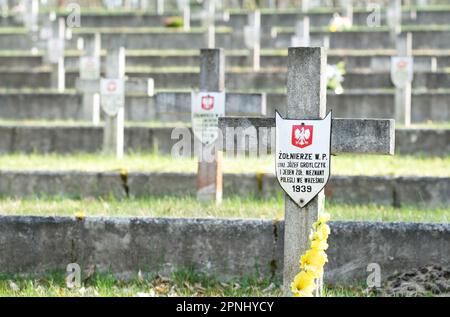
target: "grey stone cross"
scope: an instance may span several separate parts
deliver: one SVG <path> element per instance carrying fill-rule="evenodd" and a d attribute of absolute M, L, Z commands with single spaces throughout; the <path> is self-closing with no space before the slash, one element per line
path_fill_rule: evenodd
<path fill-rule="evenodd" d="M 214 159 L 211 161 L 200 160 L 198 164 L 197 183 L 197 198 L 201 201 L 214 201 L 219 204 L 222 199 L 222 152 L 217 150 L 214 154 Z M 200 92 L 222 92 L 225 88 L 225 57 L 223 49 L 202 49 L 200 57 Z M 266 98 L 265 94 L 253 94 L 247 97 L 244 102 L 238 100 L 246 97 L 243 95 L 226 94 L 226 106 L 225 113 L 252 113 L 256 115 L 265 115 L 266 107 Z M 202 144 L 200 148 L 201 153 L 200 157 L 205 157 L 204 153 L 210 152 L 217 148 L 217 144 L 206 145 Z"/>
<path fill-rule="evenodd" d="M 286 118 L 291 119 L 315 119 L 324 118 L 326 113 L 326 52 L 324 48 L 310 47 L 302 47 L 300 48 L 289 48 L 288 59 L 287 90 L 287 105 Z M 332 119 L 331 153 L 342 153 L 346 152 L 359 153 L 374 153 L 392 155 L 394 151 L 394 137 L 395 133 L 394 120 L 390 119 Z M 285 194 L 285 223 L 284 246 L 284 296 L 291 296 L 290 285 L 294 277 L 300 271 L 299 262 L 300 257 L 309 247 L 309 236 L 312 225 L 317 220 L 319 215 L 324 209 L 324 194 L 323 190 L 308 204 L 302 209 Z M 258 132 L 271 127 L 272 137 L 267 138 L 270 148 L 274 149 L 273 138 L 275 122 L 275 118 L 245 118 L 225 117 L 219 119 L 219 126 L 225 138 L 230 137 L 226 129 L 235 128 L 255 127 Z M 230 151 L 227 145 L 225 151 Z M 226 140 L 222 144 L 229 144 Z"/>
<path fill-rule="evenodd" d="M 139 94 L 145 93 L 148 97 L 153 96 L 153 92 L 154 86 L 153 79 L 135 78 L 125 78 L 125 48 L 121 48 L 111 50 L 106 57 L 106 78 L 114 80 L 124 80 L 124 90 L 122 95 L 117 98 L 125 98 L 124 93 Z M 122 158 L 124 150 L 124 106 L 120 106 L 113 115 L 109 114 L 104 108 L 105 120 L 103 142 L 103 151 L 106 153 L 115 153 L 117 158 Z M 79 92 L 93 94 L 101 92 L 101 80 L 91 79 L 93 80 L 83 79 L 77 79 L 76 86 Z"/>

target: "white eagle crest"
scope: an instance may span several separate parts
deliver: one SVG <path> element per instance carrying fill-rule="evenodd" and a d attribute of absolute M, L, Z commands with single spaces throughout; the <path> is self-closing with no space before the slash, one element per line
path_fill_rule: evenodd
<path fill-rule="evenodd" d="M 307 144 L 310 137 L 310 130 L 303 127 L 300 129 L 297 128 L 294 133 L 295 133 L 295 138 L 297 143 L 301 145 Z"/>

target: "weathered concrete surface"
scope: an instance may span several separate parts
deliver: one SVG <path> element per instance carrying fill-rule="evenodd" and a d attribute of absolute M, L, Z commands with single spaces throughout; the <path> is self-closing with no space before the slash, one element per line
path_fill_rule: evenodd
<path fill-rule="evenodd" d="M 0 125 L 0 132 L 2 136 L 0 140 L 0 153 L 24 152 L 52 153 L 101 152 L 103 130 L 101 126 L 84 125 L 74 126 L 49 125 L 45 126 L 33 125 Z M 418 154 L 438 156 L 447 156 L 450 152 L 450 129 L 398 129 L 395 136 L 395 152 L 402 154 Z M 125 150 L 130 151 L 134 150 L 155 151 L 162 154 L 170 154 L 173 146 L 182 139 L 184 135 L 172 134 L 174 130 L 170 127 L 134 127 L 125 127 Z M 273 149 L 271 141 L 269 138 L 268 149 Z M 191 138 L 191 147 L 193 150 L 193 138 Z M 343 142 L 341 146 L 347 146 Z"/>
<path fill-rule="evenodd" d="M 102 48 L 107 49 L 123 46 L 129 49 L 197 49 L 204 45 L 203 32 L 186 32 L 182 31 L 170 32 L 143 32 L 139 30 L 119 31 L 110 30 L 102 35 Z M 323 45 L 324 37 L 329 37 L 330 48 L 343 49 L 380 49 L 393 48 L 388 31 L 348 31 L 344 32 L 311 32 L 311 45 L 316 46 Z M 430 31 L 416 30 L 412 31 L 414 40 L 413 49 L 450 49 L 450 32 L 444 28 Z M 26 33 L 9 33 L 5 32 L 0 35 L 0 50 L 28 50 L 32 48 L 33 44 Z M 216 32 L 216 46 L 226 49 L 245 49 L 243 29 L 234 31 Z M 269 32 L 262 33 L 261 48 L 285 48 L 290 46 L 293 31 L 278 32 L 276 38 Z M 66 44 L 67 49 L 76 49 L 77 39 L 87 34 L 91 34 L 92 30 L 79 30 L 73 36 L 72 40 Z"/>
<path fill-rule="evenodd" d="M 157 15 L 153 13 L 131 13 L 109 14 L 83 13 L 81 17 L 83 22 L 82 23 L 84 27 L 137 27 L 160 26 L 164 26 L 164 19 L 176 15 L 181 16 L 181 13 L 173 12 L 168 12 L 163 15 Z M 403 11 L 402 21 L 406 24 L 447 24 L 450 17 L 450 12 L 444 10 L 440 11 L 423 9 L 416 11 L 415 19 L 410 12 Z M 262 25 L 269 26 L 281 26 L 292 27 L 299 18 L 298 12 L 289 11 L 284 12 L 280 11 L 275 14 L 266 12 L 261 13 Z M 247 15 L 244 11 L 243 13 L 230 13 L 229 21 L 218 20 L 215 24 L 238 28 L 242 28 L 247 22 Z M 311 26 L 327 26 L 332 17 L 332 13 L 328 12 L 309 12 Z M 353 14 L 354 25 L 366 25 L 369 12 L 362 12 L 358 11 Z M 23 26 L 10 16 L 0 18 L 1 25 L 6 26 Z M 198 18 L 191 21 L 191 26 L 196 26 L 201 24 Z M 386 26 L 385 15 L 383 11 L 381 18 L 381 24 Z M 67 15 L 57 15 L 61 17 Z"/>
<path fill-rule="evenodd" d="M 257 90 L 284 88 L 286 81 L 286 71 L 282 69 L 277 71 L 269 70 L 262 70 L 256 73 L 251 71 L 227 72 L 225 83 L 227 89 L 234 90 Z M 161 71 L 136 72 L 132 71 L 127 71 L 127 75 L 132 78 L 154 78 L 156 89 L 193 89 L 198 87 L 198 81 L 199 73 L 195 71 L 189 72 L 184 71 L 178 72 L 167 72 Z M 17 71 L 11 70 L 0 71 L 0 80 L 3 88 L 45 88 L 51 86 L 49 85 L 51 75 L 50 71 L 38 70 Z M 390 79 L 390 74 L 386 71 L 382 72 L 377 69 L 375 73 L 373 70 L 354 71 L 354 72 L 347 71 L 344 77 L 343 88 L 348 90 L 367 89 L 380 89 L 395 88 Z M 412 86 L 413 89 L 444 89 L 450 86 L 450 72 L 421 72 L 415 74 L 413 79 Z M 66 88 L 70 89 L 76 86 L 76 78 L 79 76 L 77 71 L 70 70 L 65 72 L 66 82 Z"/>
<path fill-rule="evenodd" d="M 331 153 L 365 153 L 394 154 L 395 136 L 395 124 L 393 119 L 346 119 L 332 118 Z M 219 126 L 224 136 L 224 147 L 227 151 L 231 149 L 227 145 L 230 139 L 242 138 L 245 133 L 237 129 L 253 129 L 254 133 L 250 137 L 259 141 L 249 142 L 240 148 L 248 149 L 252 153 L 257 153 L 257 149 L 263 144 L 268 144 L 268 148 L 275 149 L 274 145 L 275 139 L 271 137 L 261 142 L 261 137 L 256 133 L 262 129 L 270 129 L 275 127 L 275 118 L 250 117 L 246 118 L 238 117 L 224 117 L 219 119 Z M 231 128 L 236 130 L 234 134 L 228 135 L 227 130 Z M 235 148 L 240 147 L 236 141 Z"/>
<path fill-rule="evenodd" d="M 382 52 L 375 52 L 370 55 L 358 51 L 354 52 L 335 50 L 329 50 L 327 58 L 329 64 L 335 64 L 344 60 L 347 72 L 376 69 L 379 72 L 390 72 L 390 56 L 394 54 L 394 50 L 389 50 Z M 164 51 L 161 51 L 161 55 L 155 54 L 135 53 L 131 50 L 127 50 L 127 67 L 172 67 L 176 66 L 183 67 L 198 67 L 199 63 L 198 51 L 191 54 L 182 53 L 181 55 L 164 55 Z M 440 51 L 436 50 L 434 53 L 414 51 L 414 70 L 417 72 L 427 72 L 432 70 L 432 59 L 435 58 L 437 70 L 450 67 L 450 57 L 447 51 Z M 8 69 L 4 66 L 2 68 L 16 71 L 37 70 L 42 66 L 42 56 L 33 56 L 25 52 L 20 56 L 0 56 L 0 65 L 4 65 L 8 65 Z M 261 59 L 261 65 L 267 68 L 275 67 L 286 68 L 287 61 L 286 56 L 277 54 L 271 55 L 270 53 L 262 52 Z M 226 55 L 226 62 L 227 66 L 236 66 L 251 65 L 251 55 L 245 53 Z M 65 63 L 66 70 L 79 70 L 79 56 L 65 56 Z M 70 82 L 71 78 L 67 78 Z"/>
<path fill-rule="evenodd" d="M 176 15 L 181 16 L 180 12 L 167 12 L 163 15 L 157 15 L 153 13 L 144 13 L 140 12 L 134 13 L 122 13 L 109 15 L 83 12 L 81 16 L 83 27 L 97 28 L 102 27 L 162 27 L 166 18 Z M 403 11 L 402 21 L 406 24 L 447 24 L 450 17 L 450 12 L 443 10 L 427 10 L 427 8 L 423 8 L 415 13 L 415 17 L 408 11 Z M 291 10 L 285 12 L 281 11 L 276 13 L 263 12 L 261 15 L 261 24 L 266 27 L 279 26 L 292 27 L 299 20 L 299 13 Z M 216 21 L 217 25 L 241 28 L 247 24 L 247 13 L 244 12 L 240 13 L 230 13 L 228 21 Z M 311 26 L 328 26 L 332 16 L 332 12 L 309 12 Z M 368 15 L 372 12 L 364 12 L 358 11 L 353 13 L 353 20 L 355 25 L 366 25 Z M 23 26 L 10 16 L 8 17 L 0 17 L 0 24 L 3 26 Z M 199 26 L 200 22 L 198 18 L 191 21 L 191 26 Z M 381 12 L 381 25 L 386 25 L 385 17 L 385 13 Z M 65 17 L 67 15 L 57 15 Z"/>
<path fill-rule="evenodd" d="M 0 95 L 0 118 L 9 119 L 40 119 L 89 120 L 92 118 L 83 118 L 81 95 L 69 92 L 63 94 L 51 93 L 39 93 L 5 92 Z M 125 119 L 129 121 L 142 121 L 157 120 L 190 122 L 191 118 L 188 112 L 190 102 L 188 93 L 174 92 L 172 97 L 168 97 L 170 93 L 157 94 L 152 98 L 142 95 L 130 95 L 126 96 Z M 371 92 L 363 91 L 347 91 L 340 95 L 328 92 L 327 101 L 327 110 L 333 110 L 334 117 L 347 118 L 394 118 L 394 92 Z M 450 97 L 448 93 L 435 91 L 425 93 L 419 91 L 412 94 L 412 123 L 432 121 L 437 122 L 445 122 L 450 121 L 450 105 L 448 101 Z M 284 115 L 286 102 L 285 93 L 266 93 L 266 115 L 274 118 L 276 109 Z M 244 109 L 258 99 L 249 100 L 244 98 L 258 95 L 258 93 L 231 93 L 228 108 L 233 109 Z M 175 107 L 177 111 L 165 111 L 164 115 L 158 113 L 159 101 L 162 95 L 171 103 L 171 107 Z"/>
<path fill-rule="evenodd" d="M 125 179 L 117 171 L 97 172 L 63 171 L 0 171 L 0 195 L 15 197 L 56 196 L 63 197 L 105 197 L 112 196 L 118 198 L 131 197 L 164 196 L 168 194 L 179 197 L 190 196 L 195 196 L 196 175 L 187 173 L 164 173 L 130 172 Z M 450 206 L 450 177 L 408 177 L 370 176 L 332 176 L 325 192 L 328 199 L 333 202 L 351 204 L 366 204 L 371 203 L 390 206 L 421 206 L 429 208 Z M 274 174 L 224 174 L 224 195 L 228 197 L 237 196 L 246 197 L 250 195 L 265 198 L 276 196 L 282 193 Z"/>
<path fill-rule="evenodd" d="M 255 275 L 280 279 L 282 269 L 284 223 L 262 220 L 194 219 L 136 218 L 107 218 L 89 217 L 81 221 L 66 217 L 22 217 L 0 216 L 0 273 L 12 274 L 16 273 L 40 275 L 50 271 L 64 272 L 68 263 L 78 263 L 83 268 L 94 263 L 99 271 L 108 271 L 121 277 L 135 277 L 138 271 L 166 274 L 174 270 L 190 267 L 225 280 L 244 276 Z M 366 268 L 369 263 L 380 264 L 382 279 L 395 272 L 422 266 L 430 263 L 445 266 L 450 264 L 450 254 L 448 248 L 450 241 L 450 225 L 444 224 L 383 223 L 360 222 L 331 222 L 330 247 L 328 251 L 329 261 L 326 267 L 325 282 L 332 284 L 353 284 L 365 281 L 367 275 Z"/>

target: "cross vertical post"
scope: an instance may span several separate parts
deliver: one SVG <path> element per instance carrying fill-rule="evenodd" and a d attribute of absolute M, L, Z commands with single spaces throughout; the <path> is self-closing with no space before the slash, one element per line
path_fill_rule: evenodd
<path fill-rule="evenodd" d="M 164 0 L 156 0 L 156 7 L 157 15 L 163 15 L 164 13 Z"/>
<path fill-rule="evenodd" d="M 401 123 L 407 126 L 411 124 L 411 109 L 412 87 L 411 81 L 407 80 L 403 85 L 396 87 L 395 94 L 395 121 Z M 397 56 L 404 57 L 412 57 L 412 32 L 407 33 L 402 33 L 397 36 L 396 45 Z"/>
<path fill-rule="evenodd" d="M 90 80 L 95 82 L 92 83 L 98 87 L 98 81 L 100 77 L 100 72 L 101 44 L 101 40 L 100 33 L 96 33 L 93 35 L 89 35 L 84 38 L 84 48 L 85 52 L 84 56 L 80 60 L 80 78 Z M 82 97 L 83 117 L 85 119 L 91 119 L 94 125 L 98 125 L 100 121 L 100 104 L 99 93 L 92 90 L 90 91 L 83 91 Z M 83 65 L 83 58 L 87 59 L 86 63 L 90 63 L 92 68 L 96 68 L 99 71 L 97 75 L 93 69 L 88 76 L 90 78 L 84 78 L 83 69 L 81 69 L 87 65 Z"/>
<path fill-rule="evenodd" d="M 250 49 L 250 53 L 252 61 L 252 67 L 253 71 L 260 71 L 260 57 L 261 25 L 261 14 L 259 10 L 256 10 L 248 14 L 248 26 L 247 31 L 249 34 L 247 35 L 248 39 L 248 45 Z"/>
<path fill-rule="evenodd" d="M 115 153 L 117 158 L 122 158 L 124 151 L 124 107 L 119 107 L 117 114 L 113 116 L 105 114 L 105 122 L 103 140 L 103 150 L 107 153 Z M 121 48 L 115 48 L 108 52 L 106 59 L 106 78 L 120 79 L 124 79 L 125 75 L 125 50 L 122 46 Z"/>
<path fill-rule="evenodd" d="M 395 40 L 397 35 L 401 33 L 401 23 L 402 19 L 401 4 L 401 0 L 390 0 L 389 3 L 386 13 L 387 13 L 387 22 L 389 27 L 391 40 Z"/>
<path fill-rule="evenodd" d="M 57 89 L 58 92 L 64 92 L 65 88 L 65 79 L 64 56 L 64 51 L 65 29 L 65 18 L 60 18 L 52 22 L 52 36 L 49 40 L 47 50 L 48 58 L 51 64 L 51 72 L 50 77 L 51 87 Z"/>
<path fill-rule="evenodd" d="M 353 24 L 353 7 L 352 0 L 343 0 L 342 3 L 343 7 L 344 15 L 349 21 L 351 27 Z"/>
<path fill-rule="evenodd" d="M 190 9 L 190 5 L 189 1 L 184 1 L 182 11 L 183 9 L 183 27 L 185 31 L 189 31 L 190 29 L 190 22 L 191 16 Z"/>
<path fill-rule="evenodd" d="M 197 180 L 197 199 L 200 201 L 215 201 L 219 204 L 222 200 L 223 181 L 222 183 L 222 165 L 223 153 L 219 150 L 215 151 L 213 160 L 205 160 L 205 153 L 209 153 L 218 147 L 215 141 L 209 145 L 200 144 Z M 223 92 L 225 85 L 225 58 L 223 49 L 202 49 L 200 57 L 200 91 L 207 92 Z"/>
<path fill-rule="evenodd" d="M 287 96 L 287 108 L 286 119 L 319 119 L 325 117 L 326 107 L 326 54 L 325 49 L 316 47 L 312 48 L 289 48 L 288 55 Z M 323 190 L 306 206 L 301 208 L 285 193 L 285 222 L 284 255 L 283 289 L 285 297 L 291 295 L 290 285 L 296 275 L 299 271 L 299 261 L 300 255 L 305 253 L 309 245 L 309 235 L 313 223 L 317 221 L 319 213 L 323 211 L 325 198 Z M 319 290 L 322 285 L 318 285 Z"/>
<path fill-rule="evenodd" d="M 204 5 L 204 9 L 203 26 L 205 29 L 205 44 L 207 48 L 212 49 L 210 48 L 215 48 L 215 0 L 205 0 Z"/>

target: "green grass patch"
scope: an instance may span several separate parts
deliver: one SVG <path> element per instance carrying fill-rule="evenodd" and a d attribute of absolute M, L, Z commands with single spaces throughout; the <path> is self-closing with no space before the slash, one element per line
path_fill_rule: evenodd
<path fill-rule="evenodd" d="M 135 277 L 127 280 L 119 279 L 110 274 L 102 274 L 96 273 L 86 280 L 77 288 L 67 288 L 64 277 L 61 273 L 49 274 L 40 278 L 0 275 L 0 297 L 164 297 L 168 296 L 183 297 L 201 297 L 205 296 L 222 297 L 255 297 L 282 296 L 281 284 L 276 281 L 254 277 L 246 277 L 230 280 L 226 282 L 218 280 L 217 278 L 196 272 L 190 269 L 186 269 L 175 272 L 167 277 L 155 275 L 139 274 Z M 327 297 L 356 297 L 373 296 L 373 294 L 365 292 L 362 287 L 329 287 L 325 286 L 323 294 Z"/>
<path fill-rule="evenodd" d="M 126 154 L 122 160 L 118 160 L 113 156 L 98 153 L 65 155 L 59 154 L 6 154 L 0 155 L 0 169 L 5 170 L 47 170 L 54 171 L 69 170 L 92 171 L 110 171 L 125 169 L 131 172 L 135 171 L 144 172 L 166 172 L 195 173 L 197 169 L 197 161 L 193 158 L 173 158 L 169 155 L 159 155 L 147 152 L 132 152 Z M 375 176 L 379 175 L 390 176 L 435 176 L 450 177 L 450 156 L 442 157 L 414 156 L 401 156 L 363 155 L 347 154 L 332 157 L 331 170 L 333 175 L 368 175 Z M 224 156 L 223 169 L 225 173 L 274 173 L 274 157 L 270 156 L 246 158 L 234 158 Z"/>
<path fill-rule="evenodd" d="M 28 198 L 0 198 L 0 215 L 15 215 L 22 216 L 26 215 L 43 216 L 66 216 L 73 217 L 80 214 L 86 217 L 100 216 L 105 217 L 153 217 L 176 218 L 219 218 L 279 220 L 284 218 L 284 198 L 280 193 L 278 196 L 262 199 L 250 197 L 244 198 L 234 196 L 225 198 L 222 204 L 218 206 L 214 203 L 200 203 L 193 197 L 176 197 L 172 196 L 160 197 L 151 197 L 128 199 L 102 198 L 90 198 L 76 199 L 56 197 Z M 450 207 L 434 208 L 406 207 L 396 208 L 390 206 L 368 205 L 353 205 L 341 204 L 326 202 L 326 209 L 331 215 L 332 221 L 368 221 L 450 223 Z"/>

